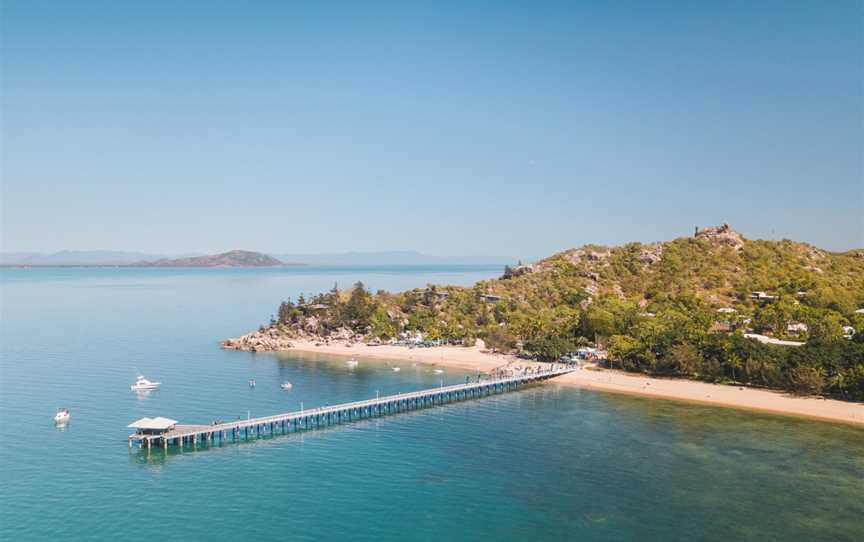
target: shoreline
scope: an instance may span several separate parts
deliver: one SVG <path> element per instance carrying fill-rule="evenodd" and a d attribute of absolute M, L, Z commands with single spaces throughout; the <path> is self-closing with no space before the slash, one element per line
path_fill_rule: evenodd
<path fill-rule="evenodd" d="M 600 391 L 755 411 L 864 427 L 864 404 L 814 397 L 798 397 L 778 391 L 743 386 L 716 384 L 683 379 L 653 377 L 606 369 L 585 368 L 555 379 L 555 383 Z M 381 360 L 410 361 L 486 372 L 510 364 L 531 366 L 539 363 L 503 354 L 495 354 L 482 350 L 480 346 L 470 347 L 446 346 L 427 348 L 409 348 L 389 345 L 371 346 L 359 343 L 347 348 L 342 342 L 318 346 L 311 340 L 292 340 L 292 347 L 281 351 L 286 352 L 292 351 Z"/>

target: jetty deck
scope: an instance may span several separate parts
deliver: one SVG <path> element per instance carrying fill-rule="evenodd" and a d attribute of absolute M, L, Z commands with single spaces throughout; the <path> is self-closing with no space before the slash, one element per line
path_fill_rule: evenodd
<path fill-rule="evenodd" d="M 368 418 L 379 417 L 518 390 L 528 384 L 546 380 L 572 372 L 574 368 L 567 366 L 541 371 L 532 371 L 501 378 L 487 379 L 461 384 L 440 387 L 352 402 L 267 416 L 207 425 L 189 425 L 177 424 L 168 430 L 160 433 L 148 433 L 136 432 L 128 437 L 129 448 L 136 444 L 144 448 L 177 446 L 219 443 L 235 441 L 268 435 L 285 434 L 330 426 Z"/>

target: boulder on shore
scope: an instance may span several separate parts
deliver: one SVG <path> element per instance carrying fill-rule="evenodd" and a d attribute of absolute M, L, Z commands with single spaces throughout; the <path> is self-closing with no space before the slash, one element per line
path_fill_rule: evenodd
<path fill-rule="evenodd" d="M 222 348 L 256 352 L 269 352 L 289 349 L 293 346 L 287 337 L 281 334 L 278 329 L 273 327 L 249 333 L 238 338 L 231 338 L 227 339 L 221 343 Z"/>

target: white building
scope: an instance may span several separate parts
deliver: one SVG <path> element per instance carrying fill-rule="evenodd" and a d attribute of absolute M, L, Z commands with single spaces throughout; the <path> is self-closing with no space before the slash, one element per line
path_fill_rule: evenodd
<path fill-rule="evenodd" d="M 175 420 L 162 417 L 158 417 L 154 418 L 144 417 L 128 425 L 127 427 L 135 429 L 138 434 L 159 434 L 167 432 L 173 429 L 179 423 Z"/>
<path fill-rule="evenodd" d="M 794 333 L 807 333 L 809 330 L 808 326 L 804 323 L 792 322 L 787 325 L 787 332 Z"/>

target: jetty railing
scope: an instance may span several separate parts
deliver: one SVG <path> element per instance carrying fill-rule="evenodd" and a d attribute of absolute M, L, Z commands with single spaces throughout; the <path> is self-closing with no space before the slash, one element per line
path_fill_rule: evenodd
<path fill-rule="evenodd" d="M 309 409 L 268 416 L 207 425 L 177 425 L 165 432 L 156 434 L 134 433 L 127 438 L 130 449 L 135 443 L 150 450 L 154 446 L 166 449 L 171 445 L 181 447 L 188 444 L 196 447 L 200 443 L 227 442 L 250 438 L 250 430 L 254 439 L 265 435 L 285 434 L 375 417 L 379 417 L 517 390 L 526 384 L 546 380 L 572 372 L 575 368 L 567 366 L 538 371 L 527 371 L 516 375 L 440 387 Z"/>

